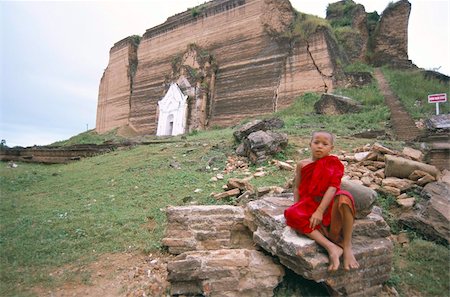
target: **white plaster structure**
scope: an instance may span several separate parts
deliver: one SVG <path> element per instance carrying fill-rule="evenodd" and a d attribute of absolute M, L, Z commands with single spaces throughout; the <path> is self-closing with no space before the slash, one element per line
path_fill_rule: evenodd
<path fill-rule="evenodd" d="M 169 88 L 166 94 L 158 103 L 159 108 L 159 112 L 157 132 L 157 136 L 164 136 L 184 134 L 186 126 L 187 104 L 187 100 L 188 96 L 184 95 L 176 83 L 172 83 Z"/>

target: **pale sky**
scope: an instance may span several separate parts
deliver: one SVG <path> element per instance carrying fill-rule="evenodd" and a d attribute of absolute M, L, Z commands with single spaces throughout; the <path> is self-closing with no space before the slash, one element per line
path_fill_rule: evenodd
<path fill-rule="evenodd" d="M 130 35 L 143 35 L 147 29 L 162 23 L 170 16 L 205 2 L 204 0 L 88 1 L 0 1 L 0 139 L 5 139 L 8 146 L 22 146 L 43 145 L 65 139 L 95 127 L 99 82 L 108 62 L 110 49 L 114 43 Z M 412 7 L 409 25 L 409 57 L 417 66 L 427 69 L 436 69 L 445 74 L 450 76 L 450 0 L 410 0 Z M 292 5 L 299 11 L 324 17 L 327 5 L 335 1 L 311 0 L 291 0 Z M 367 12 L 377 11 L 380 15 L 391 0 L 354 0 L 365 6 Z"/>

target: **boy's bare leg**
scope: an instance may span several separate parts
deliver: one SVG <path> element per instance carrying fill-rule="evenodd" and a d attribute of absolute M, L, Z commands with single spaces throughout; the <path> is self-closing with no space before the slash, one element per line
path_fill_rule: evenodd
<path fill-rule="evenodd" d="M 323 247 L 327 250 L 329 256 L 329 260 L 330 264 L 328 268 L 328 271 L 334 271 L 338 270 L 340 263 L 339 257 L 343 254 L 343 249 L 329 240 L 321 233 L 317 230 L 314 230 L 314 231 L 306 235 L 317 242 L 317 243 Z"/>
<path fill-rule="evenodd" d="M 354 256 L 352 249 L 352 240 L 351 242 L 352 235 L 354 218 L 353 217 L 352 212 L 349 206 L 344 204 L 340 208 L 341 216 L 342 214 L 343 224 L 342 228 L 343 234 L 343 243 L 342 241 L 343 251 L 344 269 L 347 270 L 355 269 L 359 268 L 359 264 Z"/>

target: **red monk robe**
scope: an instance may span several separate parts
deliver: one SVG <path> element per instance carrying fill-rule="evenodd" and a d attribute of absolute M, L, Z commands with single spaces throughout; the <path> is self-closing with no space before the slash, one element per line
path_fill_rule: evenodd
<path fill-rule="evenodd" d="M 344 173 L 344 166 L 336 156 L 327 156 L 308 164 L 301 169 L 301 180 L 298 188 L 300 200 L 285 210 L 284 214 L 287 225 L 304 234 L 311 233 L 315 228 L 323 233 L 326 232 L 323 227 L 328 227 L 334 218 L 332 217 L 334 199 L 331 200 L 330 204 L 324 213 L 322 223 L 317 225 L 314 229 L 310 229 L 310 218 L 318 207 L 324 194 L 329 187 L 335 187 L 337 190 L 334 196 L 344 195 L 338 204 L 347 204 L 351 209 L 354 216 L 355 212 L 354 201 L 351 194 L 344 190 L 340 190 L 341 179 Z M 332 226 L 333 229 L 340 232 L 341 226 Z M 334 225 L 340 225 L 340 222 Z M 335 238 L 337 234 L 333 234 Z M 333 213 L 336 213 L 336 208 Z"/>

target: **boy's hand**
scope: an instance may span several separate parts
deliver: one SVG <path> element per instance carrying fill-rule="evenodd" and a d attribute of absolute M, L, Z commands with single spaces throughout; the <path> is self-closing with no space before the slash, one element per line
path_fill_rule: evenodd
<path fill-rule="evenodd" d="M 323 217 L 323 213 L 318 210 L 316 210 L 312 215 L 310 218 L 310 228 L 313 229 L 322 222 Z"/>

